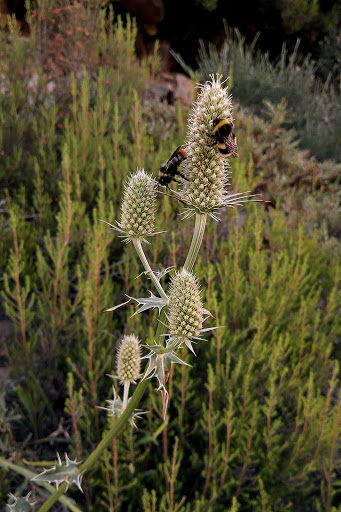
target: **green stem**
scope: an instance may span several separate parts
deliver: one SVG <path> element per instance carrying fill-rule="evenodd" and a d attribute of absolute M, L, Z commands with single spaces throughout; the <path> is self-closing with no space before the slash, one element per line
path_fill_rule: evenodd
<path fill-rule="evenodd" d="M 136 250 L 145 269 L 147 273 L 153 282 L 161 297 L 163 299 L 166 301 L 168 298 L 161 285 L 159 281 L 156 277 L 150 266 L 146 257 L 143 250 L 141 242 L 139 239 L 132 239 L 133 243 Z"/>
<path fill-rule="evenodd" d="M 139 403 L 148 384 L 148 380 L 141 380 L 125 409 L 119 418 L 90 455 L 80 467 L 78 472 L 84 473 L 94 466 L 104 451 L 110 446 L 112 441 L 121 431 L 129 420 L 130 417 Z M 196 214 L 195 226 L 192 239 L 191 246 L 184 265 L 185 270 L 192 271 L 201 246 L 206 224 L 207 214 Z M 137 239 L 133 239 L 134 246 L 147 273 L 153 282 L 161 297 L 166 301 L 168 298 L 157 278 L 155 276 L 150 266 L 142 248 L 141 241 Z M 63 483 L 55 493 L 51 495 L 38 512 L 47 512 L 50 508 L 59 498 L 66 488 L 66 483 Z M 156 342 L 160 343 L 163 334 L 167 333 L 167 328 L 163 324 L 166 320 L 165 308 L 163 308 L 156 334 Z"/>
<path fill-rule="evenodd" d="M 167 326 L 165 325 L 167 322 L 166 312 L 168 309 L 168 307 L 164 307 L 161 312 L 161 313 L 158 324 L 156 333 L 155 338 L 156 343 L 160 345 L 164 344 L 165 339 L 164 335 L 166 334 L 167 330 Z"/>
<path fill-rule="evenodd" d="M 195 225 L 190 248 L 183 268 L 188 271 L 192 271 L 200 249 L 206 225 L 207 214 L 196 214 L 196 218 Z M 164 335 L 167 331 L 167 327 L 164 325 L 167 321 L 166 312 L 167 308 L 165 306 L 162 310 L 159 321 L 155 338 L 156 344 L 162 344 L 162 340 L 164 340 Z"/>
<path fill-rule="evenodd" d="M 44 503 L 40 508 L 38 512 L 47 512 L 51 507 L 64 493 L 67 487 L 67 482 L 63 482 L 59 487 Z"/>
<path fill-rule="evenodd" d="M 122 404 L 123 411 L 126 407 L 128 402 L 129 391 L 130 385 L 130 381 L 124 381 L 124 388 L 123 401 L 123 406 Z"/>
<path fill-rule="evenodd" d="M 126 408 L 112 427 L 103 438 L 96 448 L 88 457 L 80 467 L 78 472 L 83 473 L 92 467 L 102 454 L 106 448 L 110 446 L 112 441 L 121 431 L 128 421 L 134 410 L 138 405 L 146 388 L 147 388 L 149 381 L 148 379 L 140 381 Z"/>
<path fill-rule="evenodd" d="M 206 224 L 207 214 L 196 214 L 195 226 L 192 239 L 190 248 L 183 268 L 188 271 L 191 272 L 193 268 L 199 252 L 201 246 Z"/>
<path fill-rule="evenodd" d="M 188 271 L 192 271 L 200 249 L 206 225 L 207 214 L 196 214 L 196 218 L 195 225 L 190 248 L 183 268 Z M 159 321 L 155 338 L 157 344 L 162 344 L 162 340 L 164 340 L 164 335 L 167 331 L 167 327 L 164 325 L 167 321 L 166 312 L 167 308 L 165 306 L 162 310 Z"/>
<path fill-rule="evenodd" d="M 128 422 L 131 415 L 141 399 L 144 392 L 148 386 L 149 380 L 145 379 L 140 381 L 126 408 L 119 418 L 103 438 L 96 448 L 88 457 L 80 467 L 78 471 L 83 474 L 94 466 L 106 448 L 107 449 L 111 444 L 113 439 L 118 435 Z M 66 483 L 64 483 L 59 487 L 58 491 L 55 491 L 37 512 L 47 512 L 55 502 L 59 499 L 61 494 L 66 490 Z"/>

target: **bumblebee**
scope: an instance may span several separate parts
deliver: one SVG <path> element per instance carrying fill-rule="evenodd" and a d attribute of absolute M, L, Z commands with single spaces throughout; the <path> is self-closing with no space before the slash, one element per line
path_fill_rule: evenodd
<path fill-rule="evenodd" d="M 169 159 L 166 163 L 162 165 L 159 171 L 159 178 L 158 180 L 159 184 L 168 188 L 171 181 L 175 182 L 180 183 L 174 176 L 179 176 L 185 180 L 189 181 L 178 169 L 179 165 L 187 158 L 186 152 L 179 146 L 173 153 Z"/>
<path fill-rule="evenodd" d="M 207 135 L 215 139 L 213 143 L 207 145 L 210 147 L 217 147 L 220 153 L 225 156 L 231 156 L 238 157 L 238 148 L 237 144 L 236 137 L 233 131 L 234 126 L 233 122 L 229 122 L 225 119 L 220 119 L 218 118 L 213 121 L 213 130 L 211 134 Z"/>

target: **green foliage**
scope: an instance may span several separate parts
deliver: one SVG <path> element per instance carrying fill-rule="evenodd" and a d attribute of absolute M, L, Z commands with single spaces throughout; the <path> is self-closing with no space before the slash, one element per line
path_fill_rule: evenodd
<path fill-rule="evenodd" d="M 149 412 L 138 424 L 139 430 L 125 429 L 85 479 L 84 496 L 73 494 L 82 510 L 209 512 L 224 511 L 335 511 L 339 500 L 338 453 L 341 402 L 339 387 L 341 275 L 337 252 L 339 201 L 336 164 L 304 158 L 286 129 L 286 106 L 267 104 L 267 121 L 251 116 L 243 107 L 237 110 L 236 130 L 240 157 L 232 163 L 233 191 L 248 189 L 263 193 L 272 203 L 249 206 L 242 211 L 222 211 L 220 223 L 209 221 L 196 271 L 202 286 L 205 304 L 222 328 L 195 347 L 197 359 L 184 348 L 180 357 L 193 366 L 175 365 L 169 378 L 170 408 L 164 422 L 161 396 L 151 387 L 140 407 Z M 15 326 L 15 337 L 0 356 L 11 369 L 11 383 L 0 397 L 0 451 L 5 458 L 15 457 L 16 461 L 56 460 L 56 450 L 82 461 L 116 420 L 97 408 L 112 398 L 112 382 L 105 373 L 113 373 L 116 342 L 127 329 L 133 305 L 108 314 L 103 311 L 125 300 L 124 294 L 141 297 L 152 285 L 131 277 L 141 274 L 140 264 L 130 246 L 123 246 L 99 220 L 116 220 L 125 177 L 139 166 L 154 174 L 184 137 L 182 111 L 171 111 L 166 138 L 157 117 L 166 107 L 159 104 L 155 119 L 142 94 L 157 68 L 157 59 L 137 64 L 134 53 L 135 23 L 111 25 L 108 40 L 104 36 L 105 15 L 99 11 L 95 32 L 99 47 L 85 45 L 91 66 L 69 54 L 65 71 L 51 95 L 40 84 L 32 103 L 26 85 L 34 67 L 27 57 L 38 42 L 39 28 L 23 43 L 13 22 L 2 64 L 1 81 L 9 85 L 0 97 L 1 137 L 0 177 L 8 192 L 4 194 L 0 259 L 4 287 L 2 297 L 5 313 Z M 190 239 L 192 219 L 181 221 L 177 215 L 182 207 L 169 197 L 160 196 L 157 229 L 169 233 L 155 236 L 147 249 L 155 271 L 182 262 Z M 145 341 L 153 332 L 156 314 L 150 311 L 130 319 L 128 328 Z M 23 483 L 13 471 L 0 476 L 0 498 Z M 50 79 L 44 56 L 38 84 L 48 83 Z M 13 76 L 7 68 L 15 55 Z M 84 17 L 97 14 L 83 8 Z"/>
<path fill-rule="evenodd" d="M 318 65 L 308 56 L 303 59 L 298 56 L 299 41 L 290 55 L 284 45 L 282 52 L 276 63 L 271 62 L 268 54 L 263 54 L 254 48 L 255 42 L 250 46 L 246 45 L 245 41 L 237 31 L 235 36 L 227 32 L 227 38 L 219 52 L 213 44 L 207 50 L 202 43 L 198 59 L 200 79 L 201 83 L 208 79 L 213 70 L 231 77 L 230 87 L 234 98 L 244 107 L 249 107 L 256 115 L 263 115 L 264 101 L 268 101 L 277 106 L 284 100 L 287 106 L 287 117 L 285 121 L 285 128 L 294 128 L 301 148 L 309 149 L 311 153 L 319 159 L 333 158 L 341 161 L 341 154 L 338 134 L 341 130 L 341 101 L 339 92 L 332 86 L 328 80 L 324 83 L 317 79 Z M 182 62 L 185 68 L 192 73 L 190 69 Z"/>
<path fill-rule="evenodd" d="M 340 12 L 340 6 L 335 2 L 329 2 L 328 5 L 318 0 L 279 0 L 277 4 L 279 8 L 284 29 L 287 34 L 289 34 L 306 31 L 310 29 L 311 33 L 315 35 L 327 32 L 334 28 L 337 24 L 338 17 Z"/>
<path fill-rule="evenodd" d="M 297 149 L 297 144 L 294 131 L 285 129 L 288 114 L 286 103 L 282 102 L 276 105 L 266 102 L 264 106 L 263 115 L 266 121 L 254 115 L 251 122 L 250 110 L 240 107 L 236 108 L 236 122 L 239 131 L 238 144 L 240 151 L 240 157 L 235 164 L 236 176 L 240 175 L 239 170 L 241 165 L 246 168 L 249 181 L 248 185 L 254 192 L 261 193 L 264 199 L 269 200 L 272 206 L 279 206 L 285 213 L 288 223 L 296 227 L 299 222 L 303 222 L 305 231 L 312 234 L 317 230 L 319 238 L 325 242 L 332 243 L 339 243 L 341 233 L 339 220 L 341 211 L 340 206 L 341 193 L 340 184 L 340 176 L 341 166 L 333 161 L 318 162 L 315 158 L 307 158 L 305 153 Z"/>
<path fill-rule="evenodd" d="M 335 29 L 328 34 L 320 43 L 319 53 L 319 57 L 321 65 L 321 69 L 323 73 L 325 78 L 331 75 L 333 81 L 340 87 L 341 85 L 341 32 Z"/>
<path fill-rule="evenodd" d="M 299 31 L 317 21 L 320 13 L 319 8 L 319 0 L 301 0 L 297 1 L 289 0 L 280 0 L 279 4 L 281 8 L 281 15 L 283 22 L 283 24 L 289 34 Z"/>

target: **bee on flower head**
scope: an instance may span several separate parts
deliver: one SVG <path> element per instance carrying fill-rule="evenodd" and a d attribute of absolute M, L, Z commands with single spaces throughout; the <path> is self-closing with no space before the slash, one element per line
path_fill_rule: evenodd
<path fill-rule="evenodd" d="M 159 171 L 159 178 L 158 180 L 159 184 L 169 189 L 169 185 L 172 181 L 180 183 L 174 176 L 179 176 L 185 180 L 189 181 L 178 169 L 179 165 L 187 158 L 186 152 L 179 146 L 173 153 L 166 163 L 162 165 Z"/>
<path fill-rule="evenodd" d="M 213 129 L 212 133 L 206 134 L 210 137 L 215 140 L 210 144 L 207 145 L 210 147 L 217 147 L 220 153 L 225 156 L 231 156 L 238 157 L 238 148 L 237 144 L 236 137 L 233 131 L 234 125 L 232 121 L 230 122 L 225 119 L 216 118 L 213 122 Z"/>

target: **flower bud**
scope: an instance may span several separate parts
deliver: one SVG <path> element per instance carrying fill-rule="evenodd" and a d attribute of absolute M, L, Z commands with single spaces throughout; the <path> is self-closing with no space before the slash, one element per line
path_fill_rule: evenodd
<path fill-rule="evenodd" d="M 156 206 L 155 205 L 155 194 L 154 190 L 156 186 L 155 180 L 142 169 L 139 169 L 129 177 L 124 190 L 121 211 L 121 219 L 119 225 L 120 231 L 126 236 L 128 241 L 134 238 L 142 239 L 147 236 L 153 234 L 154 228 Z"/>
<path fill-rule="evenodd" d="M 203 322 L 203 308 L 198 283 L 194 275 L 184 269 L 175 275 L 171 283 L 169 298 L 169 313 L 170 335 L 175 338 L 193 338 L 197 337 L 202 326 Z"/>
<path fill-rule="evenodd" d="M 128 381 L 134 381 L 139 378 L 140 370 L 141 352 L 140 343 L 138 337 L 133 334 L 129 335 L 125 335 L 122 340 L 119 347 L 117 357 L 117 375 L 121 382 Z"/>

